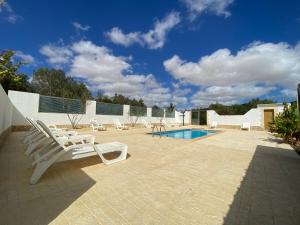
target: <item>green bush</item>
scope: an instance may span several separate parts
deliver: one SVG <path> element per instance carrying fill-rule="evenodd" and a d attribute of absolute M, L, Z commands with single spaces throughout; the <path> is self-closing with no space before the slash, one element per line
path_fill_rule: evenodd
<path fill-rule="evenodd" d="M 283 138 L 289 143 L 294 144 L 296 140 L 297 142 L 299 139 L 299 135 L 300 131 L 299 126 L 299 117 L 296 103 L 291 105 L 286 104 L 285 103 L 283 112 L 278 115 L 270 125 L 270 131 L 274 133 L 278 133 L 279 136 Z"/>

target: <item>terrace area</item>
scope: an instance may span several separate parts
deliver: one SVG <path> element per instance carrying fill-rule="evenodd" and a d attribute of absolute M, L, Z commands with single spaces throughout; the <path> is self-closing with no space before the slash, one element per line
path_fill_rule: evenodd
<path fill-rule="evenodd" d="M 134 128 L 122 131 L 111 129 L 101 132 L 92 132 L 90 127 L 78 130 L 82 133 L 95 135 L 98 143 L 117 141 L 128 144 L 128 156 L 127 160 L 106 167 L 97 156 L 57 163 L 49 169 L 36 185 L 30 185 L 29 181 L 33 168 L 30 159 L 24 155 L 25 147 L 22 142 L 25 132 L 11 132 L 4 141 L 0 153 L 0 224 L 90 224 L 114 225 L 121 224 L 198 224 L 252 224 L 276 224 L 280 225 L 299 224 L 300 218 L 300 158 L 290 146 L 283 143 L 265 131 L 246 131 L 223 129 L 222 133 L 198 141 L 153 137 L 147 133 L 151 130 L 143 128 Z M 185 126 L 195 128 L 200 126 Z"/>
<path fill-rule="evenodd" d="M 0 225 L 292 225 L 300 225 L 300 0 L 282 1 L 262 1 L 216 0 L 136 1 L 49 1 L 26 1 L 0 0 L 1 47 L 0 52 Z"/>

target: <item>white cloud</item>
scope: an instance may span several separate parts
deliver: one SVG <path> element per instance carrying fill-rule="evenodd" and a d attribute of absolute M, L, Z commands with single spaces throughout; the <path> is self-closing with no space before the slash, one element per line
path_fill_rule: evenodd
<path fill-rule="evenodd" d="M 77 32 L 84 31 L 88 31 L 90 28 L 91 27 L 87 25 L 83 25 L 77 22 L 72 22 L 73 27 L 75 28 Z"/>
<path fill-rule="evenodd" d="M 205 12 L 206 12 L 214 14 L 218 16 L 222 16 L 227 17 L 231 15 L 231 14 L 227 9 L 228 6 L 232 4 L 234 0 L 181 0 L 181 2 L 183 2 L 187 8 L 189 12 L 189 16 L 192 21 Z"/>
<path fill-rule="evenodd" d="M 141 33 L 139 32 L 131 32 L 125 35 L 121 29 L 117 27 L 113 27 L 110 31 L 105 33 L 105 36 L 112 42 L 116 44 L 122 45 L 127 47 L 132 45 L 136 43 L 138 43 L 143 46 L 143 42 L 140 36 L 141 36 Z"/>
<path fill-rule="evenodd" d="M 47 58 L 48 63 L 57 65 L 67 63 L 69 62 L 73 54 L 71 50 L 65 47 L 53 45 L 52 44 L 48 44 L 43 46 L 41 46 L 43 47 L 39 50 L 41 54 L 45 55 L 48 59 Z"/>
<path fill-rule="evenodd" d="M 131 66 L 128 62 L 128 58 L 115 56 L 112 54 L 110 50 L 105 47 L 96 45 L 88 41 L 81 41 L 73 44 L 71 48 L 74 53 L 70 70 L 71 75 L 88 79 L 90 86 L 94 89 L 101 89 L 105 94 L 110 95 L 117 93 L 123 94 L 132 98 L 143 98 L 148 105 L 159 104 L 159 105 L 168 103 L 171 96 L 168 88 L 165 88 L 156 81 L 155 77 L 151 74 L 146 75 L 134 74 L 129 73 Z"/>
<path fill-rule="evenodd" d="M 35 61 L 34 57 L 29 54 L 26 54 L 21 51 L 16 51 L 14 55 L 15 57 L 20 58 L 23 62 L 33 64 L 31 63 L 35 63 Z"/>
<path fill-rule="evenodd" d="M 271 87 L 267 87 L 257 86 L 254 84 L 239 84 L 241 85 L 229 86 L 211 86 L 195 93 L 191 99 L 191 103 L 197 106 L 207 106 L 211 104 L 216 102 L 221 103 L 227 105 L 236 104 L 243 100 L 247 100 L 250 99 L 267 94 L 267 93 L 275 88 Z"/>
<path fill-rule="evenodd" d="M 238 51 L 236 55 L 232 54 L 229 49 L 221 49 L 216 51 L 212 54 L 201 58 L 198 62 L 191 62 L 183 61 L 176 55 L 164 62 L 165 69 L 175 77 L 185 83 L 189 83 L 199 85 L 234 85 L 246 82 L 262 82 L 269 85 L 280 85 L 284 87 L 294 87 L 299 80 L 300 68 L 300 43 L 294 47 L 284 43 L 272 44 L 274 43 L 264 43 L 256 42 L 239 51 Z"/>
<path fill-rule="evenodd" d="M 180 83 L 172 83 L 173 88 L 174 90 L 172 94 L 172 103 L 174 103 L 176 105 L 180 104 L 182 106 L 187 106 L 189 104 L 189 100 L 187 96 L 187 95 L 191 93 L 193 91 L 189 88 L 186 88 L 181 86 Z"/>
<path fill-rule="evenodd" d="M 125 34 L 120 28 L 116 27 L 112 28 L 109 32 L 105 32 L 105 35 L 111 42 L 128 47 L 134 44 L 138 44 L 142 46 L 146 46 L 151 49 L 156 49 L 161 48 L 165 45 L 167 35 L 170 31 L 172 29 L 181 21 L 180 16 L 178 12 L 171 12 L 164 18 L 160 21 L 155 21 L 154 28 L 145 33 L 141 32 L 132 32 Z"/>
<path fill-rule="evenodd" d="M 296 99 L 297 93 L 297 89 L 284 89 L 280 91 L 281 95 L 283 95 L 284 98 L 292 99 Z"/>
<path fill-rule="evenodd" d="M 133 74 L 131 71 L 132 69 L 129 63 L 130 57 L 115 56 L 109 49 L 103 46 L 98 46 L 89 41 L 79 41 L 67 46 L 62 46 L 46 45 L 52 48 L 46 48 L 48 54 L 43 54 L 49 57 L 48 61 L 56 64 L 56 62 L 66 63 L 70 64 L 69 69 L 69 75 L 76 77 L 84 78 L 88 83 L 89 87 L 94 90 L 100 90 L 104 92 L 104 94 L 112 96 L 117 93 L 133 98 L 142 98 L 148 106 L 156 104 L 159 105 L 168 105 L 172 99 L 173 96 L 169 88 L 164 87 L 161 83 L 158 82 L 152 74 Z M 60 55 L 67 55 L 67 60 L 61 60 L 61 58 L 53 60 L 53 53 L 58 53 L 64 53 Z"/>
<path fill-rule="evenodd" d="M 0 14 L 1 12 L 4 16 L 5 20 L 9 22 L 10 23 L 14 24 L 19 21 L 23 20 L 23 17 L 15 13 L 15 12 L 11 6 L 4 0 L 0 0 Z"/>
<path fill-rule="evenodd" d="M 258 87 L 260 91 L 262 86 L 270 92 L 270 88 L 278 87 L 288 90 L 296 90 L 296 85 L 300 79 L 300 44 L 295 46 L 291 46 L 286 43 L 265 43 L 255 42 L 233 55 L 228 49 L 221 49 L 214 52 L 213 54 L 200 58 L 198 62 L 191 62 L 185 61 L 176 55 L 164 62 L 164 67 L 175 79 L 184 84 L 189 84 L 201 87 L 208 88 L 204 91 L 200 91 L 193 99 L 197 98 L 206 102 L 210 100 L 215 102 L 219 95 L 219 102 L 224 103 L 237 101 L 246 98 L 257 97 L 265 94 L 257 90 Z M 247 88 L 251 95 L 247 95 L 247 92 L 240 92 L 241 85 Z M 228 93 L 230 89 L 230 98 L 217 90 L 221 90 Z M 212 95 L 212 91 L 218 94 L 217 96 Z M 209 97 L 205 98 L 205 93 Z"/>

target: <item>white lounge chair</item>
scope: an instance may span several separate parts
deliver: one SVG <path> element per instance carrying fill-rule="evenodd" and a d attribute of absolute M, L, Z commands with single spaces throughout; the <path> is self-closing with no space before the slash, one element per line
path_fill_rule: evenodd
<path fill-rule="evenodd" d="M 27 118 L 26 117 L 27 120 L 31 125 L 35 132 L 34 134 L 29 134 L 25 139 L 24 143 L 28 145 L 27 150 L 26 148 L 25 154 L 28 155 L 32 153 L 35 149 L 41 145 L 46 144 L 47 144 L 47 139 L 48 135 L 43 131 L 33 119 Z M 72 135 L 77 135 L 77 132 L 53 132 L 54 133 L 55 133 L 57 137 L 60 137 L 66 139 Z"/>
<path fill-rule="evenodd" d="M 166 127 L 176 127 L 174 126 L 178 127 L 181 125 L 178 123 L 168 123 L 165 121 L 166 120 L 162 118 L 160 121 L 160 123 Z"/>
<path fill-rule="evenodd" d="M 211 125 L 210 123 L 210 128 L 217 128 L 218 125 L 217 121 L 212 121 Z"/>
<path fill-rule="evenodd" d="M 116 118 L 112 121 L 114 121 L 114 125 L 117 130 L 128 130 L 129 129 L 128 126 L 127 126 L 123 123 L 120 122 L 118 118 L 117 120 Z"/>
<path fill-rule="evenodd" d="M 143 124 L 145 128 L 152 128 L 151 122 L 148 122 L 144 119 L 142 119 Z"/>
<path fill-rule="evenodd" d="M 30 131 L 29 132 L 25 137 L 23 142 L 26 143 L 33 142 L 43 137 L 43 132 L 41 132 L 36 123 L 33 119 L 26 117 L 27 122 L 31 125 Z M 60 129 L 52 129 L 52 128 L 50 129 L 53 133 L 61 135 L 66 135 L 70 136 L 77 135 L 77 132 L 73 131 L 67 131 Z"/>
<path fill-rule="evenodd" d="M 38 134 L 38 133 L 34 126 L 32 126 L 30 122 L 29 123 L 27 116 L 26 119 L 30 126 L 30 128 L 27 134 L 24 136 L 23 143 L 27 143 L 29 140 L 30 139 Z"/>
<path fill-rule="evenodd" d="M 38 126 L 35 122 L 35 121 L 29 118 L 26 118 L 29 123 L 30 124 L 34 131 L 34 132 L 29 133 L 25 138 L 24 141 L 24 143 L 28 145 L 28 146 L 25 152 L 26 155 L 29 155 L 37 146 L 45 141 L 47 136 L 44 132 L 42 132 Z"/>
<path fill-rule="evenodd" d="M 52 135 L 61 140 L 64 144 L 68 144 L 76 142 L 77 143 L 83 143 L 81 144 L 87 143 L 91 143 L 93 144 L 95 140 L 95 136 L 87 134 L 88 135 L 77 135 L 77 131 L 75 133 L 71 131 L 67 132 L 64 131 L 60 132 L 54 132 L 52 131 L 48 128 Z M 25 152 L 26 155 L 30 155 L 33 152 L 38 148 L 45 145 L 49 144 L 49 136 L 35 121 L 28 118 L 28 120 L 31 124 L 37 131 L 38 135 L 38 137 L 33 139 L 30 139 L 27 144 L 28 146 Z M 40 123 L 43 124 L 46 128 L 46 126 L 41 120 Z"/>
<path fill-rule="evenodd" d="M 26 119 L 30 125 L 31 127 L 29 132 L 25 136 L 23 142 L 24 144 L 28 144 L 32 142 L 36 141 L 42 138 L 44 135 L 40 133 L 38 129 L 31 123 L 33 123 L 31 119 L 27 118 Z"/>
<path fill-rule="evenodd" d="M 90 122 L 90 126 L 91 126 L 93 131 L 105 131 L 107 130 L 105 126 L 97 121 L 96 119 L 92 119 Z"/>
<path fill-rule="evenodd" d="M 54 124 L 48 124 L 47 127 L 52 131 L 67 131 L 67 128 L 59 128 Z"/>
<path fill-rule="evenodd" d="M 30 180 L 30 183 L 33 184 L 37 183 L 40 178 L 50 166 L 57 162 L 61 161 L 77 159 L 97 155 L 97 153 L 105 165 L 109 165 L 126 159 L 127 155 L 128 146 L 122 143 L 116 142 L 101 144 L 93 145 L 95 144 L 73 144 L 69 146 L 65 146 L 63 142 L 52 135 L 52 134 L 48 127 L 46 126 L 38 120 L 37 122 L 48 135 L 52 142 L 50 146 L 47 148 L 40 149 L 34 153 L 34 160 L 32 164 L 35 166 L 34 171 Z M 122 152 L 117 158 L 110 160 L 105 159 L 104 154 L 113 152 Z"/>
<path fill-rule="evenodd" d="M 164 119 L 161 119 L 161 124 L 167 127 L 171 127 L 171 125 L 167 123 Z"/>
<path fill-rule="evenodd" d="M 66 143 L 68 143 L 68 141 L 72 142 L 75 141 L 83 143 L 81 144 L 88 143 L 92 143 L 93 145 L 95 138 L 95 136 L 88 134 L 82 134 L 78 135 L 78 133 L 74 131 L 51 131 L 51 129 L 49 129 L 52 135 Z M 40 126 L 41 126 L 41 124 L 45 127 L 46 125 L 41 121 L 38 122 L 40 123 L 35 122 Z M 40 129 L 41 131 L 45 133 L 44 129 Z M 48 133 L 45 134 L 48 136 Z"/>
<path fill-rule="evenodd" d="M 242 122 L 241 129 L 242 130 L 246 130 L 250 131 L 251 130 L 251 126 L 250 122 L 244 122 L 243 124 Z"/>

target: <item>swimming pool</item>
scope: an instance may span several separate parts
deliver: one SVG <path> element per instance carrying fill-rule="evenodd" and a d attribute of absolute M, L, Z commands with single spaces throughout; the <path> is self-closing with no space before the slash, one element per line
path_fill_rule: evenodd
<path fill-rule="evenodd" d="M 217 133 L 214 131 L 207 130 L 191 129 L 184 129 L 180 130 L 176 130 L 161 132 L 157 132 L 153 133 L 153 135 L 170 137 L 173 138 L 189 139 L 193 139 L 205 136 L 207 136 Z"/>

